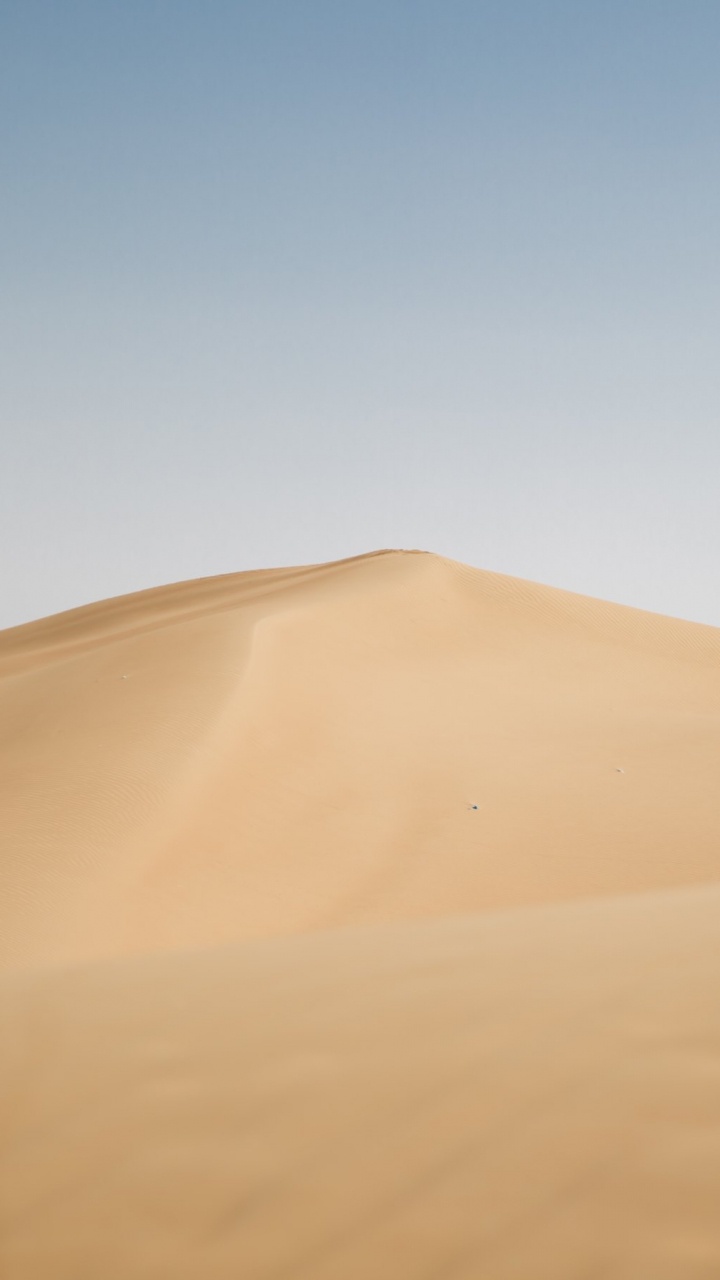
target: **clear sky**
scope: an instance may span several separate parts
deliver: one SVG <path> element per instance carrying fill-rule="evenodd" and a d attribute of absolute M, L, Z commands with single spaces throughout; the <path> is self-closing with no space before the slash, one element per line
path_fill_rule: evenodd
<path fill-rule="evenodd" d="M 713 0 L 52 0 L 0 0 L 0 415 L 0 626 L 160 582 L 254 567 L 332 559 L 386 546 L 429 548 L 471 564 L 720 625 L 720 4 Z"/>

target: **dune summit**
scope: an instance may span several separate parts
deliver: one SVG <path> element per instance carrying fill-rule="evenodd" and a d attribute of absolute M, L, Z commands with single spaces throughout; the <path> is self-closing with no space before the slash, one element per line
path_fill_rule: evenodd
<path fill-rule="evenodd" d="M 0 1272 L 10 1280 L 143 1277 L 221 1280 L 570 1280 L 696 1280 L 720 1276 L 720 803 L 720 631 L 477 570 L 422 552 L 385 552 L 326 565 L 244 573 L 164 587 L 72 611 L 0 633 L 0 921 L 3 1135 L 0 1157 Z"/>

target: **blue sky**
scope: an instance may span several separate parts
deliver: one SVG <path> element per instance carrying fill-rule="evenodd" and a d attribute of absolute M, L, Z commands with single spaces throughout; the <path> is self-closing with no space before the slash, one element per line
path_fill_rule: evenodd
<path fill-rule="evenodd" d="M 719 625 L 720 321 L 720 6 L 707 0 L 574 2 L 453 0 L 252 0 L 106 0 L 90 3 L 0 2 L 0 293 L 2 464 L 0 471 L 1 625 L 163 581 L 267 565 L 329 559 L 390 545 L 432 549 L 473 564 Z"/>

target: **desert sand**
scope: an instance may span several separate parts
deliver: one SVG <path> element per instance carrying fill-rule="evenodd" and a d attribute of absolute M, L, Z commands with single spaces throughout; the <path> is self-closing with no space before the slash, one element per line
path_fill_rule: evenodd
<path fill-rule="evenodd" d="M 720 631 L 477 570 L 422 552 L 385 552 L 326 565 L 244 573 L 167 586 L 79 609 L 0 633 L 0 1274 L 4 1280 L 690 1280 L 718 1280 L 720 1257 Z"/>

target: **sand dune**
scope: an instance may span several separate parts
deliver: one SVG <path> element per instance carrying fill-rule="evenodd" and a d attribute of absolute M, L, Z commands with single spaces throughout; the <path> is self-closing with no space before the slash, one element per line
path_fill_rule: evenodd
<path fill-rule="evenodd" d="M 240 574 L 159 588 L 43 620 L 0 634 L 0 991 L 5 1142 L 0 1157 L 0 1251 L 8 1278 L 155 1277 L 459 1280 L 677 1280 L 720 1276 L 720 1006 L 715 991 L 720 973 L 720 632 L 480 571 L 428 554 L 387 552 L 328 565 Z"/>

